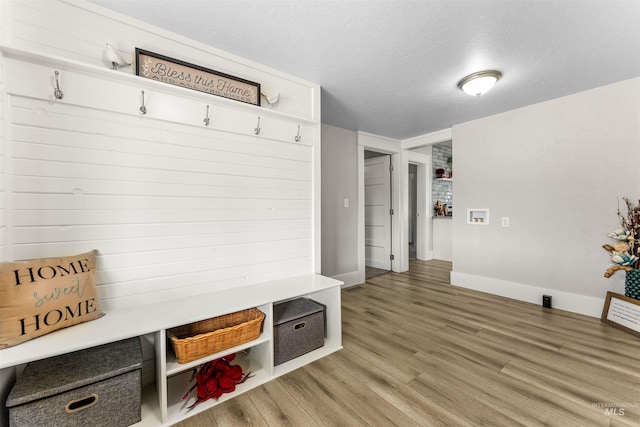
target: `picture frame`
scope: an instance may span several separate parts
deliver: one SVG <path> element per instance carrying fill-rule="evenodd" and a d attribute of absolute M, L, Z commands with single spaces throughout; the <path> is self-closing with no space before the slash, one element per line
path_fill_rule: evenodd
<path fill-rule="evenodd" d="M 602 314 L 601 321 L 609 325 L 634 335 L 640 338 L 640 300 L 632 298 L 609 291 L 606 296 Z"/>
<path fill-rule="evenodd" d="M 135 48 L 135 74 L 141 77 L 214 95 L 257 106 L 261 106 L 260 84 L 176 59 L 142 49 Z"/>

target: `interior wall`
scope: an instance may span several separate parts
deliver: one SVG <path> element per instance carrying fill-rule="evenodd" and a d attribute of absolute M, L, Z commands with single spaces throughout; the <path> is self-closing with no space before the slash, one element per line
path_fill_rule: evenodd
<path fill-rule="evenodd" d="M 599 317 L 606 290 L 623 293 L 623 274 L 618 274 L 609 280 L 602 276 L 608 265 L 608 253 L 600 246 L 610 241 L 605 235 L 617 226 L 616 208 L 620 197 L 638 198 L 640 146 L 640 78 L 629 80 L 454 126 L 453 131 L 453 153 L 456 164 L 455 181 L 456 214 L 453 218 L 453 264 L 452 283 L 540 304 L 543 294 L 552 294 L 554 307 Z M 471 208 L 486 208 L 490 210 L 490 225 L 471 225 L 466 223 L 466 211 Z M 509 228 L 501 227 L 501 217 L 509 217 Z"/>
<path fill-rule="evenodd" d="M 321 201 L 322 233 L 321 241 L 322 251 L 322 274 L 342 280 L 347 284 L 356 284 L 361 282 L 358 271 L 358 210 L 357 165 L 358 161 L 357 132 L 322 124 L 321 153 L 322 196 Z M 345 206 L 345 200 L 348 200 L 348 206 Z"/>

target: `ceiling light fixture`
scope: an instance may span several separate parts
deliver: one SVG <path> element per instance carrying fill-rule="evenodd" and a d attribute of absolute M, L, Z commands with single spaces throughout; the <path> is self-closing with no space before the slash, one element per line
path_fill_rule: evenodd
<path fill-rule="evenodd" d="M 482 95 L 490 90 L 501 77 L 502 75 L 499 71 L 491 70 L 476 72 L 465 77 L 458 82 L 458 87 L 466 93 L 473 96 L 478 96 Z"/>

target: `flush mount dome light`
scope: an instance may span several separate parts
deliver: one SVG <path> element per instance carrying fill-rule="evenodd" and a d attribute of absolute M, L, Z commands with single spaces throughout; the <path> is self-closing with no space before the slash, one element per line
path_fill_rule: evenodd
<path fill-rule="evenodd" d="M 458 87 L 466 93 L 473 96 L 479 96 L 489 91 L 501 77 L 502 75 L 499 71 L 491 70 L 476 72 L 465 77 L 458 82 Z"/>

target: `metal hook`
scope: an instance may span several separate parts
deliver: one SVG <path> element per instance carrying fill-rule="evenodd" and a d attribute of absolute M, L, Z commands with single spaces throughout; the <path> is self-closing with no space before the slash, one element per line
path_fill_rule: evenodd
<path fill-rule="evenodd" d="M 139 109 L 142 114 L 144 115 L 147 113 L 147 109 L 145 105 L 144 96 L 144 90 L 141 90 L 142 104 Z"/>
<path fill-rule="evenodd" d="M 56 87 L 54 91 L 54 97 L 59 100 L 63 99 L 64 94 L 63 93 L 60 89 L 59 86 L 59 81 L 58 76 L 59 78 L 59 73 L 56 69 L 55 74 L 55 79 Z"/>
<path fill-rule="evenodd" d="M 297 134 L 294 139 L 296 143 L 301 141 L 300 130 L 300 126 L 298 126 L 298 130 Z"/>
<path fill-rule="evenodd" d="M 257 125 L 255 129 L 254 128 L 254 133 L 255 135 L 259 135 L 261 130 L 260 127 L 260 117 L 259 115 Z"/>
<path fill-rule="evenodd" d="M 209 113 L 209 105 L 207 105 L 206 108 L 206 116 L 204 120 L 204 124 L 205 126 L 209 126 L 210 122 Z"/>

